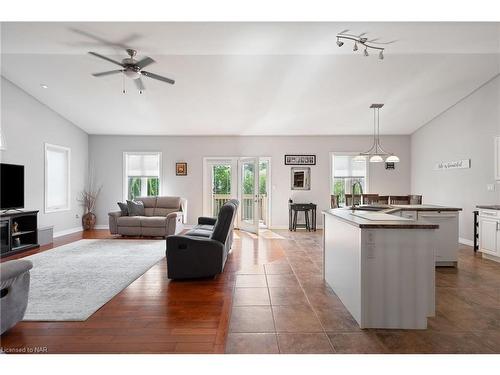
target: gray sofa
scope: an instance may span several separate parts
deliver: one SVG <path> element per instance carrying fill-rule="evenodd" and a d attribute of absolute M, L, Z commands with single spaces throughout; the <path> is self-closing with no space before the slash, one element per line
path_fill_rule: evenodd
<path fill-rule="evenodd" d="M 200 217 L 198 221 L 198 225 L 184 235 L 172 236 L 167 237 L 167 247 L 166 251 L 167 263 L 167 277 L 170 279 L 182 279 L 212 277 L 222 272 L 232 245 L 233 235 L 233 227 L 239 203 L 237 200 L 230 200 L 224 204 L 221 208 L 217 219 L 204 217 Z"/>
<path fill-rule="evenodd" d="M 14 260 L 0 263 L 0 334 L 2 334 L 23 319 L 27 307 L 30 283 L 30 269 L 34 266 L 30 260 Z"/>
<path fill-rule="evenodd" d="M 126 236 L 159 236 L 164 237 L 182 232 L 186 217 L 187 200 L 179 197 L 159 196 L 157 197 L 140 197 L 135 199 L 135 201 L 141 201 L 144 205 L 144 216 L 131 216 L 123 215 L 121 211 L 109 212 L 109 227 L 111 234 L 118 234 Z"/>

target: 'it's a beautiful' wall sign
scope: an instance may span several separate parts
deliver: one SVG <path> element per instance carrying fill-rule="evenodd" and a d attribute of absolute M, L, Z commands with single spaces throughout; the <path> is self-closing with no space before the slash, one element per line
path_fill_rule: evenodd
<path fill-rule="evenodd" d="M 465 159 L 461 160 L 443 162 L 439 162 L 435 164 L 435 170 L 439 170 L 458 169 L 467 169 L 471 167 L 471 160 L 469 159 Z"/>

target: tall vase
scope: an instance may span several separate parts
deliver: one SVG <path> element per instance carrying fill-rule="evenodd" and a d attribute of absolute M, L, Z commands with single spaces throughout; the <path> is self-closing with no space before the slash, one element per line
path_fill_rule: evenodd
<path fill-rule="evenodd" d="M 82 217 L 82 225 L 84 230 L 90 230 L 94 229 L 96 222 L 96 215 L 92 212 L 86 212 Z"/>

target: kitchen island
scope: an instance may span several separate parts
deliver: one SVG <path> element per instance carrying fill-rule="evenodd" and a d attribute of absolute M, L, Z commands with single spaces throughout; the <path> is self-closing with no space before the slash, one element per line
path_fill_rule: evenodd
<path fill-rule="evenodd" d="M 435 315 L 435 232 L 440 225 L 382 212 L 373 212 L 338 208 L 324 211 L 324 278 L 362 328 L 425 329 L 427 325 L 427 317 Z"/>

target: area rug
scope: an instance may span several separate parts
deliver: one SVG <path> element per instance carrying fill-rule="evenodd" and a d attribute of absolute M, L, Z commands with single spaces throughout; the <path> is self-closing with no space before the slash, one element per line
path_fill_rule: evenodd
<path fill-rule="evenodd" d="M 165 256 L 165 249 L 166 245 L 164 240 L 82 240 L 55 248 L 26 258 L 33 262 L 31 273 L 30 288 L 28 305 L 24 320 L 37 321 L 84 321 L 112 298 L 144 273 Z"/>

